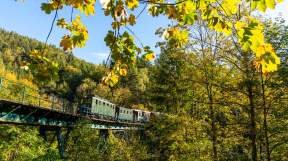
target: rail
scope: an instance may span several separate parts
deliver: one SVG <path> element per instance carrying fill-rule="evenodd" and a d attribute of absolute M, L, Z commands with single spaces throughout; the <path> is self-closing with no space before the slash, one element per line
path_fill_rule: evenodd
<path fill-rule="evenodd" d="M 75 107 L 74 109 L 75 104 L 63 99 L 50 95 L 39 90 L 34 89 L 25 85 L 12 81 L 2 77 L 0 77 L 0 97 L 14 101 L 20 103 L 24 105 L 31 105 L 35 106 L 39 108 L 46 108 L 50 109 L 54 111 L 75 115 Z"/>

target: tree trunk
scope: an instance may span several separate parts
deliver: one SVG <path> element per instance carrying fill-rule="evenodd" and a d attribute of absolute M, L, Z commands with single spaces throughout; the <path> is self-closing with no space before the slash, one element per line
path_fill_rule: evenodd
<path fill-rule="evenodd" d="M 216 119 L 214 111 L 213 102 L 212 89 L 211 89 L 212 87 L 209 88 L 209 85 L 207 85 L 207 89 L 209 100 L 210 117 L 211 118 L 212 134 L 213 151 L 213 160 L 218 160 L 217 147 L 217 134 L 216 123 Z"/>
<path fill-rule="evenodd" d="M 264 116 L 264 126 L 263 124 L 264 128 L 265 136 L 266 146 L 266 150 L 267 160 L 269 161 L 271 160 L 270 155 L 269 141 L 268 132 L 267 117 L 268 109 L 266 108 L 266 104 L 265 91 L 263 78 L 263 74 L 261 71 L 262 90 L 263 100 Z"/>
<path fill-rule="evenodd" d="M 251 122 L 251 128 L 250 135 L 252 150 L 252 159 L 253 161 L 257 161 L 258 160 L 257 155 L 256 138 L 256 126 L 255 113 L 254 100 L 252 90 L 252 85 L 250 85 L 252 84 L 248 85 L 248 93 L 250 102 L 250 106 Z"/>

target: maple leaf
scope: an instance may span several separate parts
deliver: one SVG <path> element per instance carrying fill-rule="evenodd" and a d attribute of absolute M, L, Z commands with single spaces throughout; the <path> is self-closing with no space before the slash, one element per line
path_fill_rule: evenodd
<path fill-rule="evenodd" d="M 148 15 L 151 15 L 151 13 L 153 17 L 156 16 L 160 15 L 159 14 L 159 12 L 157 10 L 157 5 L 155 4 L 150 3 L 147 8 L 148 10 Z"/>
<path fill-rule="evenodd" d="M 166 40 L 164 39 L 168 40 L 170 36 L 170 33 L 169 35 L 168 30 L 164 30 L 164 31 L 162 35 L 162 40 Z"/>
<path fill-rule="evenodd" d="M 176 9 L 174 5 L 170 5 L 167 7 L 167 11 L 165 12 L 165 16 L 166 14 L 168 18 L 171 19 L 173 18 L 174 20 L 178 19 L 178 14 Z"/>
<path fill-rule="evenodd" d="M 111 0 L 100 0 L 101 5 L 102 3 L 102 8 L 106 10 L 107 8 L 107 6 L 110 1 Z"/>
<path fill-rule="evenodd" d="M 63 49 L 65 52 L 68 48 L 69 51 L 72 51 L 73 47 L 74 49 L 72 42 L 70 40 L 70 36 L 66 34 L 64 34 L 66 35 L 62 37 L 62 41 L 60 43 L 60 47 L 63 47 Z"/>
<path fill-rule="evenodd" d="M 275 8 L 276 3 L 275 0 L 266 0 L 265 2 L 267 6 L 268 7 L 272 9 L 276 9 Z"/>
<path fill-rule="evenodd" d="M 119 16 L 122 20 L 126 20 L 125 19 L 124 15 L 128 16 L 128 15 L 125 8 L 124 7 L 120 7 L 120 6 L 116 8 L 116 12 L 115 17 L 118 18 Z"/>
<path fill-rule="evenodd" d="M 127 75 L 127 69 L 123 68 L 121 68 L 120 71 L 120 75 L 125 76 Z"/>
<path fill-rule="evenodd" d="M 132 14 L 131 14 L 128 19 L 129 24 L 132 26 L 136 23 L 136 21 L 135 23 L 136 17 Z"/>
<path fill-rule="evenodd" d="M 197 19 L 197 15 L 193 14 L 187 14 L 183 15 L 183 23 L 186 24 L 190 25 L 193 24 L 195 19 Z"/>
<path fill-rule="evenodd" d="M 48 3 L 42 3 L 41 6 L 41 10 L 45 11 L 46 14 L 50 14 L 54 9 L 53 5 L 50 3 L 46 4 Z"/>
<path fill-rule="evenodd" d="M 156 54 L 153 52 L 152 53 L 148 53 L 142 56 L 142 58 L 146 59 L 144 60 L 149 60 L 149 61 L 156 58 L 155 57 L 154 55 Z"/>
<path fill-rule="evenodd" d="M 118 21 L 116 20 L 111 23 L 113 24 L 111 24 L 113 29 L 117 29 L 115 28 L 120 29 L 121 25 L 122 24 Z"/>
<path fill-rule="evenodd" d="M 126 7 L 127 5 L 129 9 L 133 11 L 134 9 L 134 7 L 138 7 L 139 3 L 137 0 L 125 0 Z"/>
<path fill-rule="evenodd" d="M 111 76 L 110 76 L 109 82 L 106 83 L 112 87 L 118 82 L 119 78 L 117 75 L 113 75 Z"/>
<path fill-rule="evenodd" d="M 62 27 L 63 29 L 69 27 L 70 25 L 66 22 L 64 18 L 61 18 L 57 20 L 57 25 L 58 27 Z"/>
<path fill-rule="evenodd" d="M 83 11 L 84 11 L 87 17 L 91 14 L 92 15 L 96 14 L 95 13 L 94 4 L 92 3 L 90 4 L 85 4 L 81 6 L 81 13 L 83 13 Z"/>

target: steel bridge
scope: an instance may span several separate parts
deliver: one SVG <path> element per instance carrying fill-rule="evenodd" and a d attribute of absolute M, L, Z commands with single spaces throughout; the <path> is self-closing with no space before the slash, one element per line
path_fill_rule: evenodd
<path fill-rule="evenodd" d="M 78 119 L 84 117 L 89 116 L 92 121 L 91 128 L 100 129 L 100 134 L 105 135 L 109 129 L 113 131 L 122 133 L 123 136 L 125 136 L 125 130 L 129 129 L 136 130 L 143 130 L 143 123 L 125 122 L 118 122 L 115 120 L 104 120 L 105 117 L 96 117 L 94 113 L 88 113 L 88 110 L 82 107 L 83 111 L 79 111 L 78 105 L 74 103 L 68 101 L 48 94 L 30 87 L 29 88 L 27 84 L 25 85 L 0 77 L 0 124 L 14 124 L 32 126 L 40 126 L 39 130 L 41 137 L 42 135 L 46 141 L 46 131 L 56 131 L 52 141 L 54 140 L 55 136 L 57 136 L 58 145 L 59 151 L 61 158 L 65 159 L 65 138 L 68 138 L 62 134 L 63 129 L 68 130 L 65 135 L 69 135 L 69 131 Z M 34 86 L 30 84 L 29 86 Z"/>

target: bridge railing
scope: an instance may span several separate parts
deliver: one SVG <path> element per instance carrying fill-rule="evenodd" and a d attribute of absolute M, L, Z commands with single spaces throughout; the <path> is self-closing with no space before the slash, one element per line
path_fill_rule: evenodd
<path fill-rule="evenodd" d="M 48 108 L 52 110 L 53 111 L 57 111 L 62 113 L 66 113 L 74 115 L 75 113 L 75 107 L 74 103 L 72 103 L 63 99 L 50 95 L 39 90 L 37 90 L 19 83 L 12 81 L 2 77 L 0 77 L 0 97 L 20 103 L 28 105 L 32 105 L 44 108 Z"/>

